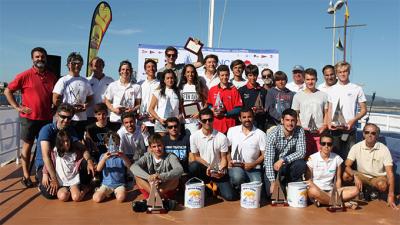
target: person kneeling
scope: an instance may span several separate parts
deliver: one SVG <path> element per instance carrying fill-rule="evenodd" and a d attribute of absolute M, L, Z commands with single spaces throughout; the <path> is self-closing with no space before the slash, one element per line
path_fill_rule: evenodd
<path fill-rule="evenodd" d="M 101 186 L 96 191 L 93 196 L 93 201 L 99 203 L 103 201 L 106 197 L 110 197 L 113 192 L 118 202 L 124 202 L 126 198 L 125 184 L 126 182 L 125 177 L 126 174 L 125 165 L 128 169 L 131 165 L 131 163 L 127 156 L 117 148 L 113 147 L 120 145 L 120 138 L 118 134 L 113 131 L 109 131 L 104 138 L 104 142 L 108 150 L 107 152 L 102 154 L 96 169 L 97 172 L 103 172 L 103 178 Z M 107 143 L 114 143 L 114 146 L 109 146 L 111 145 Z M 113 140 L 110 142 L 110 137 Z"/>
<path fill-rule="evenodd" d="M 151 187 L 150 182 L 155 183 L 162 199 L 171 199 L 174 197 L 180 178 L 183 173 L 183 168 L 179 161 L 178 157 L 172 153 L 165 153 L 161 135 L 156 133 L 148 138 L 150 152 L 146 152 L 139 160 L 132 165 L 130 169 L 134 175 L 138 186 L 145 199 L 149 197 Z"/>
<path fill-rule="evenodd" d="M 343 159 L 338 155 L 332 152 L 333 144 L 333 137 L 330 135 L 325 133 L 320 136 L 320 151 L 315 153 L 311 155 L 307 163 L 309 175 L 311 179 L 307 181 L 308 187 L 308 194 L 309 198 L 314 199 L 316 205 L 320 207 L 320 204 L 328 205 L 330 202 L 330 195 L 334 185 L 336 185 L 338 193 L 342 193 L 343 201 L 348 201 L 352 199 L 358 195 L 359 191 L 357 187 L 353 186 L 346 187 L 342 187 L 341 182 L 342 167 Z M 350 202 L 345 204 L 350 207 L 357 207 L 356 202 Z M 333 182 L 336 175 L 336 183 Z"/>

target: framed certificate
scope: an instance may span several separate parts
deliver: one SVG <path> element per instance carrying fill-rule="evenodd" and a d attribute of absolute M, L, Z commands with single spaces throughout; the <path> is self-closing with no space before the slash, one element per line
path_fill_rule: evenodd
<path fill-rule="evenodd" d="M 196 43 L 194 39 L 191 37 L 189 37 L 184 47 L 184 48 L 190 52 L 192 52 L 192 53 L 197 55 L 201 50 L 204 44 L 200 42 L 198 43 Z"/>
<path fill-rule="evenodd" d="M 194 103 L 183 105 L 183 113 L 185 118 L 189 118 L 193 115 L 199 112 L 200 110 L 200 106 L 198 102 L 197 102 L 195 103 Z"/>

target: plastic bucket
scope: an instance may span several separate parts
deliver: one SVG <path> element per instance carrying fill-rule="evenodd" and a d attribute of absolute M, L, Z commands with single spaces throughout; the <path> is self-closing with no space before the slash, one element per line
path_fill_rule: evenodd
<path fill-rule="evenodd" d="M 241 207 L 246 208 L 258 208 L 260 207 L 260 203 L 261 191 L 262 183 L 258 181 L 253 181 L 255 182 L 245 183 L 241 184 L 241 196 L 240 203 Z"/>
<path fill-rule="evenodd" d="M 307 207 L 307 184 L 304 182 L 292 182 L 288 184 L 287 198 L 289 206 L 294 207 Z"/>
<path fill-rule="evenodd" d="M 196 177 L 193 177 L 186 182 L 185 187 L 185 191 L 184 206 L 187 208 L 202 208 L 204 207 L 205 193 L 205 186 L 203 181 Z"/>

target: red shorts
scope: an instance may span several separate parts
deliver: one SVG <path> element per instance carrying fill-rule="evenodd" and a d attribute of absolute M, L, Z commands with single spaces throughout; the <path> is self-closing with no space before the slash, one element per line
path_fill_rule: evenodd
<path fill-rule="evenodd" d="M 313 134 L 309 132 L 305 132 L 306 142 L 306 152 L 305 159 L 309 159 L 307 158 L 314 153 L 318 152 L 320 148 L 320 138 L 319 134 Z"/>

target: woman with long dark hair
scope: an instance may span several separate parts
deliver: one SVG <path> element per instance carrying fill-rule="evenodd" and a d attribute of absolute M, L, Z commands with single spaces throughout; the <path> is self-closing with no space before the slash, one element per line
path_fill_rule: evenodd
<path fill-rule="evenodd" d="M 167 69 L 162 73 L 159 87 L 152 96 L 149 108 L 149 112 L 156 121 L 154 131 L 161 134 L 161 135 L 165 134 L 166 130 L 165 126 L 165 122 L 168 117 L 179 117 L 181 110 L 181 101 L 180 94 L 179 90 L 177 86 L 177 78 L 175 72 L 171 69 Z"/>
<path fill-rule="evenodd" d="M 183 101 L 183 105 L 192 104 L 194 103 L 199 104 L 199 107 L 202 108 L 206 105 L 208 90 L 207 86 L 200 80 L 197 72 L 195 66 L 191 64 L 184 65 L 182 72 L 181 81 L 179 85 L 179 89 L 181 90 L 181 96 Z M 185 118 L 185 129 L 189 129 L 191 133 L 199 129 L 198 113 L 189 118 Z"/>

